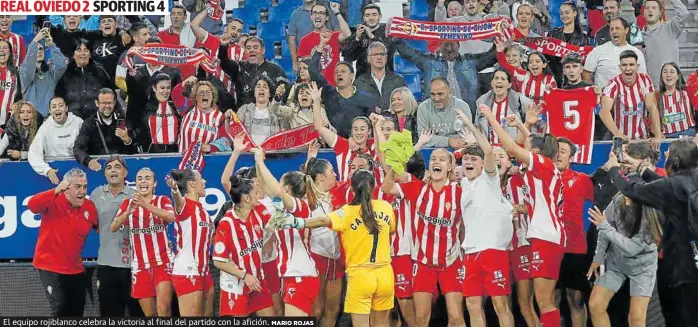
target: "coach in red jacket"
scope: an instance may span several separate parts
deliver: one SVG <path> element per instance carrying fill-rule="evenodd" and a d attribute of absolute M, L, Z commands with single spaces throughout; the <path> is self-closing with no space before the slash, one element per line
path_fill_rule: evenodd
<path fill-rule="evenodd" d="M 35 195 L 28 201 L 28 207 L 33 213 L 41 214 L 41 224 L 34 257 L 33 264 L 39 271 L 40 279 L 45 290 L 51 309 L 51 317 L 78 317 L 83 315 L 87 282 L 83 273 L 84 268 L 82 262 L 81 252 L 90 230 L 98 228 L 98 216 L 93 202 L 86 198 L 87 190 L 87 180 L 86 175 L 82 170 L 75 168 L 65 174 L 62 182 L 56 188 Z"/>

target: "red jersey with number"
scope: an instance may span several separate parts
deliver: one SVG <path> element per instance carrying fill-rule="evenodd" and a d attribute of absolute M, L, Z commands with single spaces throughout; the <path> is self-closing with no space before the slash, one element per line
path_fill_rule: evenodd
<path fill-rule="evenodd" d="M 264 227 L 270 216 L 263 205 L 259 205 L 251 211 L 246 219 L 239 218 L 233 209 L 228 210 L 220 221 L 214 237 L 214 253 L 213 257 L 214 261 L 230 262 L 245 272 L 261 281 L 265 278 L 262 268 L 261 255 L 262 251 Z M 221 270 L 220 283 L 221 289 L 233 294 L 247 294 L 251 292 L 243 280 Z"/>
<path fill-rule="evenodd" d="M 577 152 L 571 161 L 575 163 L 591 164 L 594 143 L 593 143 L 595 123 L 595 118 L 594 109 L 598 103 L 596 94 L 593 87 L 587 87 L 572 90 L 554 89 L 544 97 L 544 111 L 547 116 L 547 124 L 548 132 L 558 137 L 565 137 L 577 146 Z"/>
<path fill-rule="evenodd" d="M 685 90 L 678 90 L 671 94 L 659 95 L 663 107 L 659 109 L 662 110 L 663 119 L 662 123 L 663 129 L 663 133 L 670 134 L 684 131 L 693 128 L 695 124 L 694 110 L 689 99 L 688 92 Z"/>
<path fill-rule="evenodd" d="M 528 239 L 533 238 L 546 241 L 565 246 L 565 236 L 563 222 L 560 217 L 563 199 L 563 194 L 562 190 L 563 186 L 561 177 L 557 169 L 552 160 L 542 155 L 538 154 L 529 153 L 529 160 L 528 169 L 524 175 L 525 182 L 529 189 L 531 208 L 532 210 L 529 216 L 529 222 L 527 234 Z"/>
<path fill-rule="evenodd" d="M 131 263 L 133 271 L 145 270 L 154 267 L 168 264 L 173 261 L 173 253 L 168 243 L 166 223 L 149 211 L 138 205 L 135 211 L 125 220 L 124 225 L 128 227 L 130 232 L 131 256 Z M 172 202 L 167 196 L 154 196 L 150 203 L 157 208 L 174 213 Z M 122 202 L 116 216 L 119 216 L 128 211 L 133 200 L 127 199 Z"/>
<path fill-rule="evenodd" d="M 223 124 L 225 117 L 224 113 L 216 109 L 208 113 L 202 111 L 196 107 L 194 107 L 182 118 L 182 128 L 179 146 L 180 153 L 185 154 L 192 143 L 200 141 L 204 144 L 208 144 L 217 139 L 219 127 Z"/>
<path fill-rule="evenodd" d="M 608 85 L 604 88 L 603 92 L 604 96 L 612 98 L 614 101 L 613 116 L 616 126 L 624 136 L 631 140 L 638 139 L 645 139 L 649 136 L 644 99 L 647 94 L 655 91 L 650 76 L 644 73 L 637 73 L 636 79 L 634 85 L 627 85 L 624 81 L 622 75 L 619 75 L 609 81 Z"/>
<path fill-rule="evenodd" d="M 310 252 L 311 229 L 308 228 L 300 230 L 290 228 L 288 229 L 280 229 L 275 232 L 277 237 L 278 267 L 280 276 L 285 277 L 301 277 L 306 276 L 317 277 L 318 273 Z M 311 211 L 306 200 L 294 199 L 294 206 L 288 213 L 299 219 L 306 219 L 310 218 Z"/>
<path fill-rule="evenodd" d="M 518 219 L 513 220 L 514 228 L 514 233 L 511 244 L 514 249 L 530 245 L 526 237 L 528 229 L 528 216 L 532 212 L 529 189 L 524 180 L 524 175 L 518 174 L 510 177 L 507 184 L 506 197 L 513 205 L 525 205 L 528 209 L 528 214 L 519 214 Z"/>
<path fill-rule="evenodd" d="M 593 202 L 594 196 L 593 192 L 594 186 L 589 176 L 569 169 L 562 172 L 563 196 L 563 201 L 562 214 L 561 218 L 564 223 L 564 227 L 566 239 L 565 253 L 585 254 L 587 250 L 586 235 L 584 229 L 584 220 L 587 215 L 584 211 L 584 205 L 585 201 Z"/>
<path fill-rule="evenodd" d="M 185 204 L 180 213 L 175 211 L 175 230 L 177 249 L 177 254 L 175 258 L 172 274 L 180 276 L 204 276 L 209 274 L 209 254 L 210 240 L 215 228 L 213 222 L 208 213 L 203 207 L 201 203 L 189 199 L 185 199 Z"/>
<path fill-rule="evenodd" d="M 323 75 L 329 84 L 335 86 L 334 70 L 340 58 L 340 43 L 339 39 L 341 32 L 332 30 L 330 38 L 322 50 L 320 63 Z M 299 44 L 297 54 L 298 58 L 301 58 L 311 56 L 315 47 L 320 44 L 320 32 L 313 31 L 302 38 Z"/>
<path fill-rule="evenodd" d="M 83 272 L 82 251 L 88 235 L 91 229 L 96 229 L 99 223 L 96 209 L 92 201 L 85 199 L 83 205 L 79 208 L 74 208 L 67 199 L 64 193 L 56 195 L 54 189 L 49 190 L 32 196 L 27 203 L 28 209 L 33 213 L 41 215 L 41 223 L 34 253 L 33 266 L 39 269 L 61 274 L 78 274 Z"/>
<path fill-rule="evenodd" d="M 401 198 L 412 203 L 415 208 L 414 225 L 415 229 L 414 240 L 415 248 L 412 255 L 413 260 L 425 265 L 440 267 L 449 267 L 460 255 L 460 243 L 459 238 L 462 222 L 462 215 L 460 206 L 462 193 L 461 188 L 456 183 L 448 182 L 437 192 L 431 184 L 426 184 L 420 180 L 415 180 L 410 182 L 396 184 Z"/>
<path fill-rule="evenodd" d="M 350 149 L 348 140 L 337 135 L 335 142 L 332 147 L 336 156 L 338 171 L 338 181 L 343 182 L 348 180 L 351 172 L 351 162 L 361 151 L 357 152 Z M 373 139 L 369 139 L 367 143 L 366 148 L 363 152 L 374 158 L 376 154 L 373 149 Z"/>
<path fill-rule="evenodd" d="M 6 124 L 11 114 L 11 107 L 14 102 L 19 90 L 18 89 L 19 76 L 10 72 L 6 67 L 0 67 L 0 125 Z"/>
<path fill-rule="evenodd" d="M 15 67 L 19 68 L 24 61 L 26 54 L 26 49 L 25 42 L 22 36 L 11 32 L 7 35 L 3 36 L 5 35 L 0 34 L 0 39 L 7 40 L 10 44 L 12 48 L 13 62 Z"/>

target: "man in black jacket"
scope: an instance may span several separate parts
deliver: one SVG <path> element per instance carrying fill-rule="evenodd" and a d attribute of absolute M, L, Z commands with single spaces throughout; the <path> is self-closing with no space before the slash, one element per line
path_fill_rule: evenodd
<path fill-rule="evenodd" d="M 363 24 L 356 25 L 356 32 L 346 40 L 346 44 L 342 50 L 342 54 L 345 60 L 351 62 L 356 60 L 356 75 L 360 76 L 370 71 L 369 57 L 367 57 L 370 45 L 374 42 L 382 42 L 387 49 L 387 56 L 386 58 L 387 70 L 394 71 L 393 62 L 393 55 L 395 51 L 393 44 L 389 38 L 386 38 L 386 31 L 385 33 L 386 24 L 380 22 L 382 18 L 381 8 L 375 4 L 369 4 L 362 8 Z"/>
<path fill-rule="evenodd" d="M 405 80 L 399 75 L 386 68 L 386 58 L 388 58 L 388 54 L 386 46 L 380 42 L 376 41 L 371 44 L 367 54 L 370 65 L 370 70 L 358 76 L 354 83 L 357 88 L 375 96 L 377 98 L 381 99 L 379 106 L 382 112 L 386 111 L 390 108 L 391 100 L 391 95 L 394 90 L 400 87 L 406 86 Z"/>
<path fill-rule="evenodd" d="M 239 63 L 229 58 L 227 51 L 219 51 L 218 55 L 220 60 L 221 69 L 232 79 L 235 84 L 238 108 L 244 104 L 253 103 L 255 100 L 254 93 L 255 83 L 259 76 L 265 75 L 275 82 L 277 86 L 283 83 L 286 90 L 290 90 L 290 82 L 283 69 L 276 64 L 265 60 L 265 45 L 262 39 L 253 36 L 248 38 L 245 42 L 245 50 L 248 56 L 248 60 Z"/>
<path fill-rule="evenodd" d="M 98 112 L 90 117 L 84 122 L 76 139 L 73 151 L 74 156 L 79 163 L 88 167 L 94 171 L 99 171 L 102 167 L 98 160 L 93 158 L 89 155 L 132 154 L 138 152 L 131 136 L 132 134 L 126 126 L 125 121 L 120 111 L 115 112 L 116 100 L 116 94 L 112 89 L 106 88 L 101 88 L 96 101 Z"/>

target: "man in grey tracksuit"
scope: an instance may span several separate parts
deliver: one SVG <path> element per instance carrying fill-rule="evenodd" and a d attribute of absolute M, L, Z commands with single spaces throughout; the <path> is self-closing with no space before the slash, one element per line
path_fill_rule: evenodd
<path fill-rule="evenodd" d="M 615 293 L 619 290 L 626 278 L 630 278 L 630 297 L 652 297 L 656 276 L 658 255 L 656 242 L 648 235 L 643 235 L 642 230 L 630 238 L 625 236 L 631 232 L 623 230 L 623 225 L 619 223 L 621 214 L 620 209 L 621 201 L 625 201 L 625 196 L 618 194 L 604 212 L 608 219 L 600 224 L 596 252 L 593 262 L 597 264 L 605 264 L 605 272 L 597 280 L 595 285 L 609 289 Z"/>

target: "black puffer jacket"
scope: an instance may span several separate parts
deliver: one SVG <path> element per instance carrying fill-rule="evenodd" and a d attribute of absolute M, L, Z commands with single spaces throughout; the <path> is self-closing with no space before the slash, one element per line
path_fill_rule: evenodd
<path fill-rule="evenodd" d="M 26 160 L 26 153 L 29 149 L 31 143 L 38 129 L 38 123 L 32 135 L 29 135 L 29 130 L 25 128 L 26 129 L 18 129 L 15 121 L 15 117 L 11 116 L 8 121 L 5 128 L 5 134 L 2 136 L 8 138 L 8 145 L 3 154 L 2 152 L 3 157 L 7 157 L 6 151 L 11 150 L 18 151 L 22 152 L 22 158 Z"/>
<path fill-rule="evenodd" d="M 97 112 L 97 108 L 95 103 L 100 89 L 104 87 L 114 89 L 115 87 L 112 79 L 102 66 L 91 60 L 87 66 L 83 67 L 78 67 L 75 60 L 71 59 L 69 63 L 66 71 L 56 86 L 55 95 L 63 98 L 68 106 L 70 112 L 83 119 L 86 120 Z"/>
<path fill-rule="evenodd" d="M 108 125 L 104 123 L 99 114 L 96 112 L 83 122 L 79 133 L 74 143 L 73 155 L 80 164 L 87 166 L 92 159 L 91 155 L 132 154 L 137 153 L 137 146 L 132 128 L 127 124 L 128 133 L 133 140 L 131 144 L 127 145 L 118 137 L 116 136 L 117 120 L 123 116 L 118 110 L 113 116 L 112 122 Z M 100 134 L 104 137 L 104 143 Z M 105 144 L 108 149 L 105 149 Z"/>
<path fill-rule="evenodd" d="M 578 46 L 585 46 L 589 45 L 589 37 L 580 30 L 575 30 L 575 32 L 571 34 L 565 34 L 563 31 L 563 27 L 557 27 L 549 30 L 547 36 L 553 38 L 564 41 L 566 43 Z M 546 56 L 549 61 L 549 65 L 558 86 L 565 84 L 561 62 L 561 58 L 552 56 Z"/>

